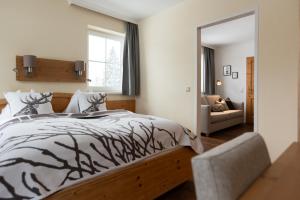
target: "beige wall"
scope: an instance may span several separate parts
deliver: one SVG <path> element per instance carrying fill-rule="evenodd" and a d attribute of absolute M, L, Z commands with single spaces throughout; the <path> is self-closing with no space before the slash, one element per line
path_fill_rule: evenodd
<path fill-rule="evenodd" d="M 297 140 L 297 110 L 298 106 L 297 99 L 297 89 L 299 46 L 299 4 L 298 0 L 222 0 L 187 0 L 182 3 L 140 22 L 140 28 L 142 64 L 141 72 L 142 88 L 141 95 L 137 100 L 137 110 L 140 112 L 154 114 L 172 119 L 192 129 L 195 127 L 194 120 L 195 101 L 194 74 L 196 65 L 197 33 L 197 27 L 219 20 L 243 13 L 258 8 L 259 14 L 259 22 L 258 83 L 258 130 L 264 136 L 273 160 L 279 156 L 289 144 Z M 187 86 L 192 87 L 192 91 L 188 93 L 184 92 Z"/>
<path fill-rule="evenodd" d="M 87 84 L 69 83 L 31 83 L 17 82 L 15 79 L 15 74 L 12 70 L 15 66 L 15 55 L 33 54 L 43 58 L 70 60 L 79 60 L 77 59 L 87 60 L 87 29 L 88 25 L 92 25 L 120 32 L 125 32 L 124 22 L 116 19 L 74 6 L 70 6 L 66 0 L 1 0 L 0 5 L 0 73 L 0 98 L 3 97 L 2 92 L 10 90 L 15 90 L 20 89 L 25 91 L 31 88 L 41 91 L 72 92 L 79 88 L 85 90 Z M 110 98 L 126 98 L 119 95 L 111 95 Z"/>

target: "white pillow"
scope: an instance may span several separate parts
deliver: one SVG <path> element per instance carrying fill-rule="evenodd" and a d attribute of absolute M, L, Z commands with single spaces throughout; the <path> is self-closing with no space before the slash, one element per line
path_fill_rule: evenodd
<path fill-rule="evenodd" d="M 7 104 L 1 111 L 1 113 L 0 118 L 4 118 L 5 119 L 10 118 L 12 117 L 11 110 L 9 104 Z M 32 89 L 30 89 L 30 93 L 33 93 L 36 92 Z M 18 93 L 19 93 L 22 91 L 20 90 L 15 91 Z M 7 92 L 3 94 L 5 95 L 3 96 L 5 96 Z"/>
<path fill-rule="evenodd" d="M 9 118 L 13 117 L 11 113 L 11 110 L 9 104 L 7 103 L 5 107 L 1 110 L 1 118 Z M 16 90 L 16 93 L 20 93 L 22 91 L 20 90 Z M 9 92 L 4 92 L 3 94 L 4 96 Z"/>
<path fill-rule="evenodd" d="M 4 118 L 8 118 L 12 117 L 11 112 L 11 110 L 9 104 L 8 104 L 2 109 L 1 113 L 1 117 Z"/>
<path fill-rule="evenodd" d="M 7 92 L 5 95 L 6 100 L 8 103 L 11 111 L 11 115 L 14 116 L 26 115 L 39 114 L 44 114 L 53 113 L 53 111 L 51 103 L 52 97 L 52 93 L 34 93 L 30 92 L 26 93 L 16 92 Z"/>
<path fill-rule="evenodd" d="M 79 108 L 78 98 L 81 93 L 80 89 L 79 91 L 78 89 L 73 95 L 66 109 L 65 109 L 64 113 L 80 113 Z"/>
<path fill-rule="evenodd" d="M 0 116 L 0 124 L 1 124 L 11 119 L 12 117 L 10 110 L 10 108 L 8 104 L 2 109 Z"/>
<path fill-rule="evenodd" d="M 106 105 L 106 96 L 108 96 L 104 93 L 80 93 L 78 97 L 79 107 L 80 114 L 81 113 L 87 113 L 99 111 L 105 111 L 107 110 Z"/>

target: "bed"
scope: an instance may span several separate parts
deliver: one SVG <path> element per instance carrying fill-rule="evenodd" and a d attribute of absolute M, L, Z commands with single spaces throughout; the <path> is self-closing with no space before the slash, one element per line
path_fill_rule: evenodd
<path fill-rule="evenodd" d="M 192 178 L 190 158 L 203 150 L 199 137 L 195 136 L 187 129 L 171 121 L 153 116 L 139 115 L 134 113 L 135 104 L 134 100 L 125 100 L 123 101 L 107 101 L 108 110 L 117 109 L 125 109 L 130 111 L 118 110 L 99 112 L 95 112 L 91 114 L 51 114 L 17 117 L 0 124 L 0 196 L 4 198 L 25 199 L 39 199 L 43 198 L 50 199 L 153 199 L 182 183 Z M 52 102 L 55 113 L 63 111 L 71 97 L 71 94 L 55 93 Z M 5 101 L 0 100 L 0 108 L 5 105 Z"/>

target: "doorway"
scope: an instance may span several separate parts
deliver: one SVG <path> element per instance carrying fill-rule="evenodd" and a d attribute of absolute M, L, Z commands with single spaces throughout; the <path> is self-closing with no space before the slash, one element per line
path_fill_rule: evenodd
<path fill-rule="evenodd" d="M 198 66 L 196 70 L 196 86 L 197 90 L 196 99 L 196 129 L 197 133 L 203 133 L 203 121 L 213 121 L 211 120 L 203 120 L 204 115 L 202 108 L 201 110 L 203 104 L 214 104 L 215 100 L 204 100 L 203 97 L 209 95 L 217 95 L 221 97 L 220 100 L 230 99 L 235 104 L 236 108 L 230 108 L 235 109 L 228 112 L 237 112 L 233 110 L 239 109 L 243 110 L 243 120 L 235 118 L 226 125 L 225 121 L 219 122 L 219 125 L 225 129 L 236 124 L 244 123 L 242 124 L 249 124 L 257 131 L 257 64 L 257 52 L 258 42 L 257 38 L 258 33 L 257 18 L 256 11 L 252 11 L 247 13 L 222 20 L 199 27 L 197 31 L 197 62 Z M 244 40 L 248 34 L 249 25 L 245 24 L 251 19 L 253 23 L 253 28 L 251 31 L 253 53 L 245 53 L 247 46 L 243 44 Z M 205 51 L 210 53 L 208 57 L 216 57 L 214 61 L 209 61 L 209 62 L 202 60 L 208 55 L 203 55 Z M 215 68 L 208 68 L 209 63 L 213 63 Z M 240 50 L 237 50 L 237 43 L 241 43 Z M 240 107 L 241 104 L 236 104 L 236 102 L 243 103 L 243 108 Z M 207 33 L 211 33 L 212 37 L 207 37 Z M 216 113 L 216 114 L 220 120 L 220 113 Z M 220 34 L 213 34 L 218 30 Z M 234 45 L 237 51 L 232 50 Z M 221 130 L 215 130 L 211 128 L 212 132 Z M 213 49 L 216 54 L 211 54 Z M 234 25 L 240 26 L 237 29 Z M 220 56 L 221 52 L 226 52 Z M 237 38 L 241 39 L 236 42 Z M 209 74 L 209 78 L 205 77 Z M 236 113 L 232 114 L 237 116 Z M 216 120 L 212 120 L 216 123 Z"/>

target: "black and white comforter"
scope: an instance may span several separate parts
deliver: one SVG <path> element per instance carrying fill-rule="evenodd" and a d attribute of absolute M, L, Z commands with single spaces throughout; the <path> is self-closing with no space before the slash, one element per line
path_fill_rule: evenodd
<path fill-rule="evenodd" d="M 0 124 L 0 199 L 40 199 L 49 195 L 63 188 L 87 179 L 101 174 L 111 169 L 125 165 L 178 145 L 190 146 L 199 154 L 202 150 L 202 146 L 199 137 L 195 136 L 187 129 L 171 121 L 153 116 L 139 115 L 127 111 L 111 112 L 108 111 L 89 114 L 61 114 L 39 115 L 26 116 L 14 118 L 7 122 Z"/>

